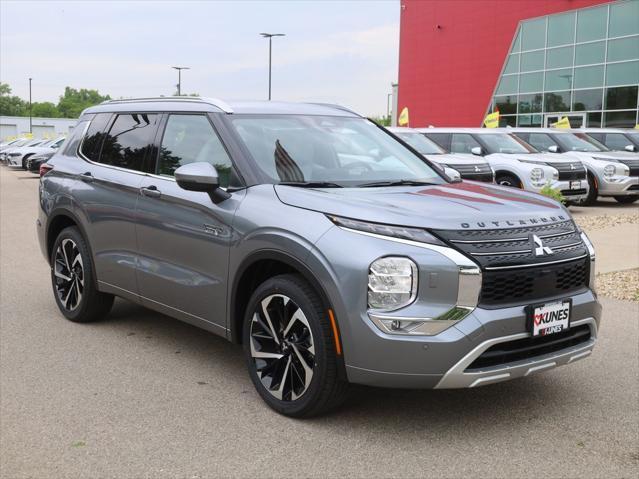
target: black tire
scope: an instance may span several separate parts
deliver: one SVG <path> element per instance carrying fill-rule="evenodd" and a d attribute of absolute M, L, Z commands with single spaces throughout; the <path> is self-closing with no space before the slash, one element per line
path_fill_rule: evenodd
<path fill-rule="evenodd" d="M 329 318 L 318 294 L 301 276 L 290 274 L 276 276 L 267 280 L 256 289 L 248 303 L 243 323 L 243 343 L 249 374 L 254 385 L 263 400 L 278 413 L 295 418 L 309 417 L 325 413 L 341 404 L 348 394 L 348 383 L 340 378 L 338 371 L 339 366 L 335 340 Z M 300 309 L 306 322 L 292 321 L 288 336 L 284 335 L 282 324 L 289 323 L 285 318 L 289 311 L 291 319 Z M 282 358 L 259 359 L 253 356 L 271 350 Z M 264 321 L 263 301 L 269 301 L 267 305 L 269 321 Z M 308 377 L 302 364 L 301 358 L 311 372 L 308 386 L 304 384 Z M 276 344 L 270 329 L 281 342 Z M 272 388 L 267 387 L 266 382 L 273 384 Z M 295 398 L 296 384 L 299 396 Z M 258 320 L 253 321 L 254 315 L 258 315 Z M 280 374 L 283 379 L 275 382 Z M 306 354 L 302 359 L 300 351 Z M 289 345 L 298 345 L 298 349 Z M 312 349 L 315 356 L 309 354 Z"/>
<path fill-rule="evenodd" d="M 614 196 L 614 199 L 618 202 L 622 204 L 630 204 L 635 202 L 639 199 L 639 195 L 629 195 L 627 196 Z"/>
<path fill-rule="evenodd" d="M 502 173 L 502 174 L 497 175 L 496 180 L 495 180 L 497 184 L 504 186 L 512 187 L 521 189 L 522 187 L 520 180 L 516 176 L 509 174 Z"/>
<path fill-rule="evenodd" d="M 77 227 L 68 227 L 61 231 L 54 244 L 51 255 L 51 278 L 54 297 L 61 312 L 69 320 L 75 322 L 86 322 L 97 321 L 109 313 L 114 300 L 114 296 L 97 290 L 95 277 L 90 254 L 85 240 Z"/>
<path fill-rule="evenodd" d="M 22 168 L 23 170 L 27 170 L 27 162 L 31 155 L 26 155 L 22 160 Z"/>
<path fill-rule="evenodd" d="M 586 206 L 591 206 L 595 204 L 598 196 L 598 191 L 593 175 L 588 174 L 587 178 L 589 189 L 587 197 L 583 201 L 582 199 L 581 205 Z"/>

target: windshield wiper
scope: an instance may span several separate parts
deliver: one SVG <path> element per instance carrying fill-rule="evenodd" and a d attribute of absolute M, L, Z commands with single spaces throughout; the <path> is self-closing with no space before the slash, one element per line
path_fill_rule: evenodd
<path fill-rule="evenodd" d="M 315 181 L 282 181 L 277 184 L 281 185 L 301 187 L 310 188 L 343 188 L 343 186 L 336 183 L 331 182 Z"/>
<path fill-rule="evenodd" d="M 380 181 L 361 184 L 356 186 L 361 188 L 374 187 L 397 186 L 420 186 L 435 185 L 435 183 L 415 180 L 396 180 L 394 181 Z"/>

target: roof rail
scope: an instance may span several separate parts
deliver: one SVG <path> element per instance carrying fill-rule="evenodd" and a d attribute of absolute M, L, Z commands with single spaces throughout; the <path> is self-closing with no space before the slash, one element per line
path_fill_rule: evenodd
<path fill-rule="evenodd" d="M 177 102 L 181 102 L 188 101 L 186 102 L 205 103 L 214 106 L 229 114 L 233 113 L 233 109 L 225 102 L 221 100 L 213 98 L 203 97 L 175 96 L 168 97 L 153 97 L 133 98 L 110 100 L 103 101 L 101 104 L 117 104 L 121 103 L 144 102 L 162 101 Z"/>
<path fill-rule="evenodd" d="M 330 107 L 343 111 L 351 113 L 359 117 L 361 117 L 362 116 L 358 113 L 348 108 L 338 104 L 327 103 L 317 102 L 306 102 L 307 104 L 314 105 L 329 107 Z"/>

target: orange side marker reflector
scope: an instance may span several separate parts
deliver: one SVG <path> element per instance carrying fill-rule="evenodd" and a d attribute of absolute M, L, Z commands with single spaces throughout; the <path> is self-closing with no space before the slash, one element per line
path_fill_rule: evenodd
<path fill-rule="evenodd" d="M 332 309 L 328 309 L 328 313 L 332 328 L 333 332 L 336 350 L 337 355 L 340 356 L 342 355 L 340 340 L 336 322 L 334 316 Z"/>

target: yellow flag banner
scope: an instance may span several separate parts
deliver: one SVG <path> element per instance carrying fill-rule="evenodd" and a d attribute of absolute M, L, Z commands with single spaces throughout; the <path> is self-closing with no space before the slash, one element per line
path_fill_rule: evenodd
<path fill-rule="evenodd" d="M 562 117 L 555 123 L 551 124 L 551 127 L 561 129 L 570 129 L 571 127 L 569 120 L 567 117 Z"/>
<path fill-rule="evenodd" d="M 497 128 L 499 125 L 499 111 L 498 111 L 491 113 L 486 116 L 483 123 L 486 128 Z"/>
<path fill-rule="evenodd" d="M 409 112 L 407 107 L 404 107 L 399 116 L 398 120 L 398 124 L 401 126 L 408 126 L 409 124 Z"/>

